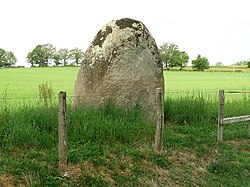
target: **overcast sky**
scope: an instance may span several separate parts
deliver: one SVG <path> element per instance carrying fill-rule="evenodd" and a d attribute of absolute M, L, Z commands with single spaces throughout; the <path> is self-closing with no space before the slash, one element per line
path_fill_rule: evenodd
<path fill-rule="evenodd" d="M 78 47 L 85 51 L 101 27 L 113 20 L 127 17 L 138 20 L 144 23 L 160 47 L 164 42 L 169 42 L 177 44 L 181 50 L 186 51 L 189 55 L 191 60 L 195 59 L 198 54 L 207 57 L 211 65 L 215 65 L 216 62 L 222 62 L 227 65 L 250 58 L 250 14 L 249 10 L 250 4 L 250 0 L 127 0 L 123 1 L 115 0 L 0 0 L 0 47 L 5 50 L 14 52 L 18 60 L 18 64 L 25 64 L 27 55 L 36 45 L 49 43 L 54 45 L 57 49 L 62 48 L 72 49 Z"/>

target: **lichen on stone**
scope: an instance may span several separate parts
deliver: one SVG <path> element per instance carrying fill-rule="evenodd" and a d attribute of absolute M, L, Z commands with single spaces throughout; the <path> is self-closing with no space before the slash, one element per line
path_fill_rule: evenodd
<path fill-rule="evenodd" d="M 117 22 L 115 22 L 117 26 L 121 29 L 123 29 L 128 28 L 126 27 L 133 28 L 134 30 L 138 30 L 142 29 L 140 27 L 141 22 L 139 22 L 139 21 L 128 18 L 124 18 L 120 19 L 115 21 Z M 137 24 L 137 26 L 134 25 Z"/>
<path fill-rule="evenodd" d="M 106 26 L 105 30 L 100 30 L 94 40 L 93 43 L 94 47 L 95 45 L 99 45 L 99 47 L 102 47 L 102 45 L 106 38 L 111 32 L 112 34 L 112 27 L 110 26 Z"/>

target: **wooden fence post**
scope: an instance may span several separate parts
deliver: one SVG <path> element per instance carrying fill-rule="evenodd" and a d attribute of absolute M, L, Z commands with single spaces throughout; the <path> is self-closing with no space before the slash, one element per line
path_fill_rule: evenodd
<path fill-rule="evenodd" d="M 224 131 L 223 126 L 224 110 L 224 101 L 225 99 L 224 94 L 224 90 L 219 90 L 219 100 L 218 115 L 218 141 L 222 141 L 223 139 L 223 129 Z"/>
<path fill-rule="evenodd" d="M 248 134 L 250 137 L 250 120 L 248 123 Z"/>
<path fill-rule="evenodd" d="M 163 93 L 162 88 L 157 88 L 156 91 L 156 99 L 157 117 L 157 124 L 155 138 L 154 152 L 157 154 L 161 154 L 161 153 L 163 149 L 163 139 L 164 121 L 164 104 Z"/>
<path fill-rule="evenodd" d="M 66 165 L 68 161 L 67 159 L 68 155 L 68 149 L 67 136 L 66 119 L 66 92 L 62 92 L 62 91 L 58 93 L 59 98 L 58 113 L 58 124 L 59 142 L 59 166 L 62 165 Z"/>

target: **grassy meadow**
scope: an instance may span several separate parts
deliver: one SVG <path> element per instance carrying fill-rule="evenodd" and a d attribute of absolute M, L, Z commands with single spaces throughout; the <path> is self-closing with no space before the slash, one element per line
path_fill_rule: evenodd
<path fill-rule="evenodd" d="M 239 73 L 225 72 L 221 73 L 215 72 L 196 72 L 192 71 L 192 72 L 170 71 L 165 71 L 165 85 L 167 94 L 172 92 L 182 94 L 186 92 L 193 92 L 214 93 L 218 93 L 218 90 L 232 91 L 243 90 L 249 90 L 250 92 L 250 74 L 246 73 Z"/>
<path fill-rule="evenodd" d="M 165 71 L 165 115 L 164 148 L 162 155 L 154 155 L 152 145 L 154 140 L 155 124 L 144 120 L 139 106 L 125 109 L 108 103 L 102 107 L 95 107 L 81 108 L 74 110 L 70 107 L 73 93 L 74 82 L 79 68 L 75 67 L 61 67 L 57 68 L 0 69 L 0 186 L 6 187 L 13 186 L 138 186 L 250 186 L 250 139 L 247 133 L 247 123 L 238 123 L 225 125 L 224 140 L 221 144 L 217 142 L 217 128 L 216 124 L 218 103 L 218 90 L 222 89 L 226 90 L 225 117 L 243 115 L 248 115 L 250 106 L 250 93 L 245 92 L 232 94 L 228 91 L 250 91 L 250 73 L 219 72 Z M 59 91 L 66 91 L 68 96 L 67 119 L 69 146 L 68 156 L 69 164 L 62 168 L 58 168 L 58 161 L 57 106 L 57 95 Z M 47 82 L 51 83 L 53 92 L 52 99 L 39 97 L 39 85 Z M 45 104 L 44 99 L 48 99 L 49 104 Z"/>
<path fill-rule="evenodd" d="M 79 69 L 78 67 L 59 67 L 55 68 L 29 68 L 25 69 L 21 68 L 11 69 L 2 69 L 0 73 L 0 88 L 1 94 L 7 86 L 7 88 L 10 97 L 24 98 L 37 97 L 39 96 L 39 84 L 47 82 L 51 82 L 55 93 L 57 93 L 62 90 L 62 91 L 66 91 L 69 95 L 72 95 L 73 88 L 75 79 Z M 217 93 L 219 89 L 230 90 L 250 90 L 249 77 L 249 73 L 239 73 L 225 72 L 221 73 L 215 72 L 191 72 L 169 71 L 165 71 L 165 85 L 167 94 L 173 92 L 182 94 L 186 92 L 210 92 Z"/>
<path fill-rule="evenodd" d="M 51 82 L 55 93 L 57 93 L 60 91 L 65 91 L 71 95 L 73 90 L 74 82 L 79 68 L 75 67 L 66 67 L 68 68 L 60 67 L 56 68 L 17 68 L 13 69 L 11 68 L 5 69 L 1 69 L 0 76 L 1 81 L 0 86 L 1 94 L 7 86 L 8 93 L 9 97 L 14 98 L 34 98 L 39 96 L 39 84 L 47 82 Z"/>

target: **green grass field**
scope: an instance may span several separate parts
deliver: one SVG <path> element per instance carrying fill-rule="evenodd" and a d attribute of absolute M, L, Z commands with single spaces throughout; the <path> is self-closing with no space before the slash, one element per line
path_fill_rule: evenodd
<path fill-rule="evenodd" d="M 225 89 L 225 91 L 250 89 L 250 73 L 233 73 L 225 72 L 221 73 L 201 72 L 179 72 L 165 71 L 165 78 L 166 91 L 165 100 L 165 112 L 164 150 L 162 155 L 154 155 L 152 144 L 154 139 L 155 125 L 144 120 L 139 107 L 130 108 L 126 109 L 109 104 L 98 108 L 91 107 L 72 110 L 70 98 L 73 93 L 74 82 L 79 68 L 73 67 L 61 67 L 59 68 L 3 69 L 0 70 L 0 186 L 47 186 L 51 187 L 72 186 L 240 186 L 250 186 L 250 140 L 247 130 L 247 123 L 241 123 L 229 124 L 225 126 L 224 142 L 220 143 L 216 142 L 217 134 L 216 120 L 217 116 L 217 94 L 219 89 Z M 57 99 L 57 93 L 62 90 L 68 94 L 67 120 L 69 143 L 68 158 L 69 164 L 62 168 L 58 168 Z M 250 93 L 231 94 L 227 93 L 226 97 L 225 112 L 227 116 L 248 115 L 250 106 Z M 50 104 L 45 106 L 39 99 L 39 85 L 46 82 L 51 82 L 54 93 L 54 99 Z"/>
<path fill-rule="evenodd" d="M 74 84 L 75 79 L 78 72 L 79 68 L 75 67 L 59 67 L 57 68 L 29 68 L 25 69 L 21 68 L 11 69 L 1 69 L 0 74 L 0 89 L 1 93 L 7 88 L 9 97 L 21 98 L 30 97 L 38 97 L 39 93 L 38 87 L 40 83 L 51 82 L 55 93 L 57 93 L 60 91 L 66 91 L 70 95 L 72 95 Z M 206 92 L 217 93 L 221 88 L 227 91 L 234 90 L 250 90 L 250 73 L 237 73 L 225 72 L 221 73 L 199 72 L 193 72 L 165 71 L 165 85 L 167 93 L 178 92 L 176 93 L 197 92 Z"/>
<path fill-rule="evenodd" d="M 220 73 L 218 72 L 214 73 L 208 72 L 179 72 L 181 71 L 174 72 L 170 71 L 166 71 L 165 74 L 166 91 L 169 92 L 183 92 L 192 91 L 217 93 L 219 89 L 220 90 L 226 90 L 224 91 L 234 90 L 249 90 L 250 92 L 250 74 L 248 73 L 232 73 L 224 72 Z"/>
<path fill-rule="evenodd" d="M 7 85 L 8 95 L 9 97 L 20 98 L 30 98 L 39 96 L 39 84 L 47 82 L 51 82 L 55 93 L 57 93 L 60 91 L 65 91 L 71 95 L 73 90 L 74 82 L 79 68 L 75 67 L 66 67 L 68 68 L 61 67 L 56 68 L 29 68 L 23 69 L 25 68 L 7 69 L 1 69 L 0 74 L 0 81 L 1 79 L 0 88 L 2 94 Z"/>

